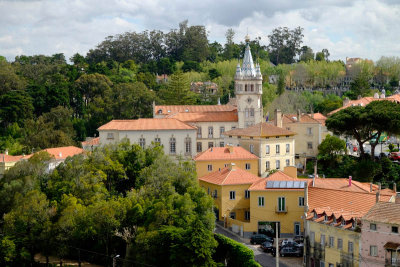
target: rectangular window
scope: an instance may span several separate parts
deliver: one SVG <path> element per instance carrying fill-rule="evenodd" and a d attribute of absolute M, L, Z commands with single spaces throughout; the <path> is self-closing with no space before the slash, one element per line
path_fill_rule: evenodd
<path fill-rule="evenodd" d="M 286 144 L 286 153 L 290 153 L 290 144 Z"/>
<path fill-rule="evenodd" d="M 331 236 L 329 238 L 329 245 L 330 247 L 334 247 L 334 238 L 335 237 Z"/>
<path fill-rule="evenodd" d="M 199 126 L 197 130 L 197 138 L 202 138 L 202 128 Z"/>
<path fill-rule="evenodd" d="M 252 144 L 250 144 L 250 153 L 254 153 L 254 145 Z"/>
<path fill-rule="evenodd" d="M 290 161 L 291 160 L 287 159 L 286 159 L 285 163 L 286 161 L 286 166 L 290 166 Z"/>
<path fill-rule="evenodd" d="M 245 211 L 244 214 L 244 220 L 250 220 L 250 211 Z"/>
<path fill-rule="evenodd" d="M 313 149 L 313 143 L 311 142 L 307 142 L 307 148 L 309 149 Z"/>
<path fill-rule="evenodd" d="M 278 211 L 286 211 L 285 201 L 285 197 L 278 197 Z"/>
<path fill-rule="evenodd" d="M 107 139 L 114 139 L 114 133 L 107 133 Z"/>
<path fill-rule="evenodd" d="M 295 222 L 294 225 L 294 232 L 296 236 L 300 236 L 301 235 L 301 231 L 300 227 L 301 229 L 301 224 L 299 222 Z"/>
<path fill-rule="evenodd" d="M 232 130 L 236 129 L 236 127 L 234 126 L 232 126 L 231 129 Z"/>
<path fill-rule="evenodd" d="M 230 200 L 235 200 L 235 191 L 230 191 Z"/>
<path fill-rule="evenodd" d="M 207 193 L 209 196 L 210 192 L 210 188 L 208 187 Z"/>
<path fill-rule="evenodd" d="M 307 133 L 308 135 L 312 135 L 312 128 L 310 127 L 308 128 L 307 129 Z"/>
<path fill-rule="evenodd" d="M 220 136 L 223 136 L 223 134 L 225 131 L 225 127 L 221 126 L 220 129 Z"/>
<path fill-rule="evenodd" d="M 280 168 L 280 160 L 276 160 L 276 169 L 279 170 Z"/>
<path fill-rule="evenodd" d="M 250 170 L 251 168 L 251 167 L 250 163 L 246 163 L 245 166 L 245 167 L 246 170 Z"/>
<path fill-rule="evenodd" d="M 234 212 L 230 212 L 230 218 L 232 219 L 236 219 L 236 213 Z"/>
<path fill-rule="evenodd" d="M 250 108 L 250 117 L 254 117 L 254 108 Z"/>
<path fill-rule="evenodd" d="M 213 142 L 208 142 L 208 148 L 212 148 L 213 146 Z"/>
<path fill-rule="evenodd" d="M 186 137 L 185 140 L 185 153 L 186 155 L 190 155 L 192 150 L 191 149 L 191 139 L 190 137 Z"/>
<path fill-rule="evenodd" d="M 176 152 L 176 139 L 174 138 L 170 138 L 170 154 L 175 154 Z"/>
<path fill-rule="evenodd" d="M 270 154 L 270 146 L 268 145 L 266 145 L 266 154 Z"/>
<path fill-rule="evenodd" d="M 377 230 L 376 224 L 372 223 L 370 225 L 370 230 L 375 231 Z"/>
<path fill-rule="evenodd" d="M 325 263 L 322 261 L 320 261 L 320 267 L 325 267 Z"/>
<path fill-rule="evenodd" d="M 212 165 L 211 164 L 207 166 L 208 171 L 212 171 L 213 169 Z"/>
<path fill-rule="evenodd" d="M 249 190 L 245 190 L 245 198 L 248 199 L 250 198 L 250 191 Z"/>
<path fill-rule="evenodd" d="M 340 250 L 344 249 L 343 248 L 343 240 L 342 239 L 338 239 L 337 242 L 337 248 Z"/>
<path fill-rule="evenodd" d="M 370 256 L 372 256 L 377 257 L 378 255 L 377 246 L 370 246 Z"/>
<path fill-rule="evenodd" d="M 202 142 L 197 142 L 197 152 L 202 152 Z"/>
<path fill-rule="evenodd" d="M 224 147 L 224 142 L 220 142 L 220 147 Z"/>
<path fill-rule="evenodd" d="M 139 144 L 143 150 L 145 147 L 145 138 L 140 138 L 139 140 Z"/>
<path fill-rule="evenodd" d="M 392 233 L 398 233 L 398 227 L 396 226 L 392 226 L 391 230 L 392 228 Z"/>
<path fill-rule="evenodd" d="M 269 170 L 270 168 L 270 162 L 268 161 L 266 161 L 266 170 Z"/>
<path fill-rule="evenodd" d="M 263 207 L 264 205 L 264 197 L 258 197 L 258 206 Z"/>
<path fill-rule="evenodd" d="M 156 145 L 160 145 L 161 143 L 160 137 L 159 139 L 158 137 L 154 139 L 156 140 L 154 141 Z"/>
<path fill-rule="evenodd" d="M 353 242 L 350 242 L 349 240 L 348 245 L 348 253 L 353 253 Z"/>
<path fill-rule="evenodd" d="M 215 188 L 213 197 L 216 198 L 218 197 L 218 192 Z"/>
<path fill-rule="evenodd" d="M 321 235 L 320 242 L 321 246 L 325 246 L 325 235 Z"/>
<path fill-rule="evenodd" d="M 276 145 L 276 154 L 280 154 L 280 145 L 278 145 L 280 144 Z"/>
<path fill-rule="evenodd" d="M 300 207 L 304 207 L 304 197 L 299 197 L 298 200 L 298 204 Z"/>
<path fill-rule="evenodd" d="M 313 245 L 315 241 L 315 232 L 310 232 L 310 242 L 312 246 L 313 246 Z"/>
<path fill-rule="evenodd" d="M 208 128 L 208 138 L 213 138 L 213 127 L 211 126 L 209 127 Z"/>

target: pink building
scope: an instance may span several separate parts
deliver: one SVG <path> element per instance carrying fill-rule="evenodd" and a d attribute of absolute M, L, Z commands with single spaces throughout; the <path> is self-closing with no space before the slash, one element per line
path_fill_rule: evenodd
<path fill-rule="evenodd" d="M 362 218 L 361 253 L 361 266 L 377 267 L 388 266 L 400 266 L 400 236 L 399 232 L 400 222 L 400 200 L 397 196 L 396 203 L 380 202 L 373 206 L 366 215 Z"/>

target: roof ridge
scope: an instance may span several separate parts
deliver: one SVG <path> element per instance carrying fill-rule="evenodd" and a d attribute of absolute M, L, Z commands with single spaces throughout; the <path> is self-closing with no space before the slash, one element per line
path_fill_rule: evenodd
<path fill-rule="evenodd" d="M 228 177 L 231 173 L 233 170 L 231 169 L 228 168 L 230 167 L 225 167 L 227 168 L 223 168 L 228 170 L 228 173 L 221 183 L 222 186 L 228 178 Z M 222 168 L 221 172 L 223 170 Z"/>

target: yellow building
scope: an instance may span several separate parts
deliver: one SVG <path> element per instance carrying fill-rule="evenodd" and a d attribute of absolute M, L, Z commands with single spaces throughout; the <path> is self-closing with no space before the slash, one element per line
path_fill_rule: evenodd
<path fill-rule="evenodd" d="M 292 177 L 282 172 L 277 172 L 253 184 L 249 189 L 250 193 L 250 228 L 255 232 L 268 234 L 268 231 L 274 231 L 276 222 L 278 224 L 278 230 L 281 237 L 290 237 L 303 235 L 303 217 L 305 213 L 305 203 L 308 179 L 300 179 L 296 178 L 296 168 L 290 167 L 285 171 L 292 170 Z"/>
<path fill-rule="evenodd" d="M 305 234 L 306 238 L 305 247 L 306 266 L 316 267 L 323 266 L 366 266 L 360 256 L 361 245 L 360 220 L 377 201 L 383 201 L 387 202 L 393 200 L 395 193 L 389 189 L 380 190 L 378 186 L 370 184 L 362 183 L 345 179 L 328 178 L 326 179 L 314 179 L 308 189 L 308 196 L 307 203 L 310 211 L 307 216 L 305 222 Z"/>
<path fill-rule="evenodd" d="M 260 178 L 253 174 L 239 168 L 238 169 L 234 163 L 227 167 L 213 172 L 209 174 L 199 178 L 199 183 L 207 192 L 210 195 L 214 198 L 214 202 L 216 214 L 219 220 L 227 220 L 228 217 L 237 220 L 244 222 L 249 221 L 250 217 L 250 194 L 248 190 L 251 184 L 259 180 Z"/>
<path fill-rule="evenodd" d="M 196 155 L 194 158 L 196 165 L 197 176 L 201 177 L 210 173 L 214 171 L 220 170 L 227 167 L 230 163 L 234 163 L 238 168 L 245 170 L 257 176 L 259 172 L 258 167 L 258 157 L 245 149 L 241 147 L 228 146 L 226 147 L 216 147 L 207 149 L 207 150 Z"/>
<path fill-rule="evenodd" d="M 276 122 L 275 124 L 263 122 L 265 123 L 259 123 L 244 129 L 237 129 L 229 131 L 225 133 L 227 144 L 239 145 L 259 157 L 259 175 L 265 177 L 269 174 L 270 170 L 282 170 L 287 166 L 294 166 L 295 144 L 294 137 L 295 133 L 278 126 Z"/>
<path fill-rule="evenodd" d="M 0 178 L 4 176 L 5 171 L 6 171 L 12 167 L 19 161 L 25 157 L 21 155 L 19 156 L 14 156 L 8 155 L 7 151 L 5 154 L 0 154 Z"/>

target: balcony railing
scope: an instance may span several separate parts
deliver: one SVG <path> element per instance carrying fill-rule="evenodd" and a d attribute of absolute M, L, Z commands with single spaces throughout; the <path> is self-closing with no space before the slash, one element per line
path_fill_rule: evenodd
<path fill-rule="evenodd" d="M 385 261 L 385 266 L 390 267 L 388 266 L 393 267 L 395 266 L 396 267 L 400 266 L 400 259 L 398 258 L 386 258 Z"/>

